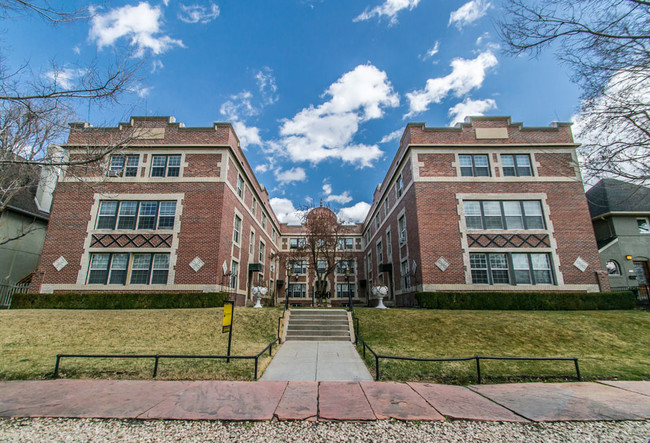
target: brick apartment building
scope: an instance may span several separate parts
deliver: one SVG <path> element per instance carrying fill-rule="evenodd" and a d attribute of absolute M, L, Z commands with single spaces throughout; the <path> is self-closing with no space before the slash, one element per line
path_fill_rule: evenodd
<path fill-rule="evenodd" d="M 363 223 L 346 226 L 338 240 L 342 262 L 328 279 L 327 288 L 333 304 L 346 304 L 350 293 L 358 304 L 372 304 L 371 287 L 378 285 L 390 286 L 389 303 L 412 304 L 415 291 L 492 290 L 596 291 L 607 288 L 606 274 L 602 272 L 569 124 L 541 128 L 526 128 L 505 117 L 479 117 L 452 128 L 429 128 L 422 124 L 408 124 L 398 150 L 382 184 L 375 191 L 371 210 Z M 66 150 L 69 160 L 80 159 L 98 147 L 120 145 L 99 167 L 71 166 L 63 173 L 56 191 L 42 257 L 30 290 L 43 293 L 79 291 L 231 291 L 243 299 L 254 285 L 269 287 L 273 303 L 282 302 L 288 292 L 291 304 L 312 304 L 316 274 L 306 264 L 292 258 L 288 275 L 287 260 L 304 241 L 305 227 L 281 224 L 271 209 L 267 190 L 259 184 L 240 147 L 232 125 L 218 123 L 206 128 L 187 128 L 170 117 L 135 117 L 115 128 L 95 128 L 87 124 L 72 124 Z"/>

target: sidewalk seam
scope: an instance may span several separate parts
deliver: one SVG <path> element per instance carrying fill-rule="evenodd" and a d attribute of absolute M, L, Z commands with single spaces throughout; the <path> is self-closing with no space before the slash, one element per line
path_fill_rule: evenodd
<path fill-rule="evenodd" d="M 484 395 L 476 390 L 471 388 L 468 386 L 464 387 L 491 402 L 503 408 L 508 410 L 514 414 L 534 423 L 539 422 L 529 417 L 527 417 L 520 413 L 502 404 L 491 398 Z"/>

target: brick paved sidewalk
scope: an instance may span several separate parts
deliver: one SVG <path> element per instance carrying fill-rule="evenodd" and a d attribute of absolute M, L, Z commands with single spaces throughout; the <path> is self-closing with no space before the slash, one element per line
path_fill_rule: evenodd
<path fill-rule="evenodd" d="M 542 383 L 483 385 L 465 387 L 423 383 L 363 382 L 357 383 L 333 382 L 242 382 L 220 381 L 53 380 L 49 381 L 12 381 L 0 383 L 0 417 L 75 417 L 142 419 L 273 420 L 367 420 L 388 419 L 432 421 L 448 418 L 490 421 L 637 420 L 650 419 L 650 382 Z"/>

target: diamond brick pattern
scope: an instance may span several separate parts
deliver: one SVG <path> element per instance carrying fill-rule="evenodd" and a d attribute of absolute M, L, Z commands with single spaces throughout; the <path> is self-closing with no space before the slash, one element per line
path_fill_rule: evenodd
<path fill-rule="evenodd" d="M 545 247 L 550 247 L 549 235 L 543 234 L 530 234 L 526 235 L 518 234 L 468 234 L 468 243 L 469 247 L 481 247 L 479 248 L 496 247 L 502 248 L 509 247 L 528 247 L 532 248 Z"/>
<path fill-rule="evenodd" d="M 91 247 L 117 247 L 121 248 L 128 247 L 134 247 L 138 248 L 145 247 L 149 247 L 158 248 L 163 247 L 170 248 L 173 238 L 172 234 L 163 235 L 157 234 L 93 234 L 92 237 Z"/>

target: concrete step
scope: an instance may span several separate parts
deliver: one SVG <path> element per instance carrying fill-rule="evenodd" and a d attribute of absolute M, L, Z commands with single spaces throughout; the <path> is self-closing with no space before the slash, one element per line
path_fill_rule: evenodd
<path fill-rule="evenodd" d="M 308 329 L 303 330 L 288 330 L 287 335 L 297 336 L 298 335 L 320 335 L 324 336 L 339 335 L 349 335 L 349 331 L 345 330 L 326 330 Z"/>
<path fill-rule="evenodd" d="M 286 340 L 310 341 L 350 341 L 350 336 L 329 336 L 325 337 L 318 335 L 320 336 L 287 336 Z"/>
<path fill-rule="evenodd" d="M 289 320 L 291 325 L 320 325 L 343 326 L 348 326 L 349 324 L 348 319 L 333 319 L 329 320 L 315 319 L 293 319 Z"/>
<path fill-rule="evenodd" d="M 332 310 L 334 311 L 326 310 L 291 310 L 291 316 L 311 316 L 315 315 L 320 316 L 347 316 L 347 311 L 341 310 Z"/>
<path fill-rule="evenodd" d="M 310 324 L 298 325 L 291 322 L 288 326 L 288 331 L 297 330 L 321 330 L 325 331 L 330 330 L 349 331 L 348 325 L 318 325 Z"/>

